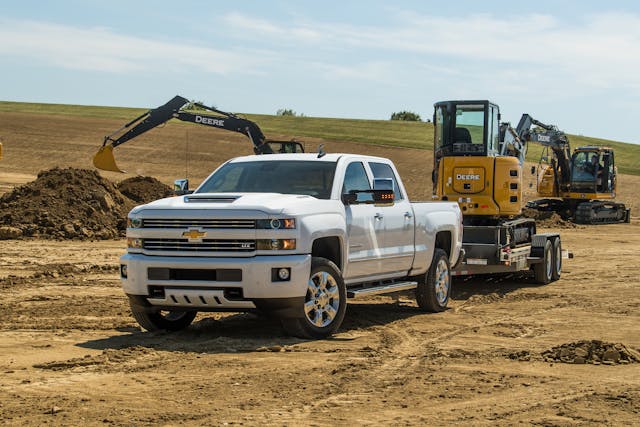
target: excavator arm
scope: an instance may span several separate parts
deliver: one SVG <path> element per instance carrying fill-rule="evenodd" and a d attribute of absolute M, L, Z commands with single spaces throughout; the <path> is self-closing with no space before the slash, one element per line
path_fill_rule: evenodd
<path fill-rule="evenodd" d="M 117 166 L 113 153 L 114 148 L 174 118 L 184 121 L 242 133 L 250 139 L 254 146 L 255 154 L 269 154 L 274 152 L 256 123 L 229 113 L 198 103 L 190 103 L 185 97 L 176 96 L 163 105 L 148 111 L 132 120 L 112 133 L 104 137 L 103 145 L 93 157 L 94 166 L 103 170 L 118 172 L 124 172 Z M 193 105 L 207 112 L 215 113 L 216 115 L 197 113 L 185 110 L 185 107 Z"/>

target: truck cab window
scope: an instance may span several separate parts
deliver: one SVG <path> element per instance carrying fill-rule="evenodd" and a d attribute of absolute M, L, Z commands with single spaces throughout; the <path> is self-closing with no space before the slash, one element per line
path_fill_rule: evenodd
<path fill-rule="evenodd" d="M 344 184 L 343 185 L 342 194 L 346 194 L 353 190 L 370 190 L 371 188 L 364 166 L 361 162 L 353 162 L 348 165 L 345 172 Z"/>

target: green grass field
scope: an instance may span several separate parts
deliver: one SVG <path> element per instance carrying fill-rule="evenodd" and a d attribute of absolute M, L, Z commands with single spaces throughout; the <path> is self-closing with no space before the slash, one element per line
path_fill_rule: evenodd
<path fill-rule="evenodd" d="M 243 114 L 241 115 L 258 123 L 267 137 L 290 138 L 316 137 L 328 140 L 345 141 L 431 150 L 433 146 L 433 127 L 432 123 L 377 120 L 346 119 Z M 14 112 L 40 114 L 57 114 L 71 116 L 111 118 L 126 122 L 145 112 L 146 108 L 136 108 L 30 103 L 0 101 L 0 112 Z M 615 148 L 616 163 L 620 173 L 636 175 L 640 175 L 640 145 L 631 144 L 583 136 L 569 135 L 572 148 L 585 145 L 605 145 Z M 530 143 L 527 159 L 536 163 L 539 159 L 542 147 Z"/>

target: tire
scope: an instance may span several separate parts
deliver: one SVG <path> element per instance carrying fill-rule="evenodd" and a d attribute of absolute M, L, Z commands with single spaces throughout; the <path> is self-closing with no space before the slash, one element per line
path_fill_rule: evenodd
<path fill-rule="evenodd" d="M 553 241 L 552 246 L 553 260 L 552 281 L 555 281 L 559 279 L 561 275 L 562 265 L 562 254 L 561 241 L 560 237 L 556 237 Z"/>
<path fill-rule="evenodd" d="M 151 332 L 164 330 L 165 331 L 179 331 L 189 326 L 197 315 L 197 311 L 164 311 L 150 312 L 142 307 L 132 304 L 131 307 L 132 314 L 140 326 L 146 330 Z"/>
<path fill-rule="evenodd" d="M 341 325 L 345 315 L 347 302 L 346 289 L 340 270 L 333 262 L 321 257 L 313 257 L 304 306 L 300 306 L 299 317 L 280 319 L 283 327 L 287 334 L 306 339 L 320 339 L 328 337 L 336 331 Z"/>
<path fill-rule="evenodd" d="M 546 240 L 545 245 L 543 251 L 543 259 L 541 263 L 536 264 L 533 266 L 535 281 L 541 284 L 546 284 L 550 283 L 553 279 L 554 262 L 553 255 L 552 244 L 550 240 Z"/>
<path fill-rule="evenodd" d="M 416 290 L 416 300 L 419 307 L 424 310 L 430 312 L 441 312 L 446 309 L 449 299 L 451 291 L 451 271 L 448 256 L 444 250 L 436 248 L 430 268 L 426 273 L 418 278 L 418 284 Z"/>

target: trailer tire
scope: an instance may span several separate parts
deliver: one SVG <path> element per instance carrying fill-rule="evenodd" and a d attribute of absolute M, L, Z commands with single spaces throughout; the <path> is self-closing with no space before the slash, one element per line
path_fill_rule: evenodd
<path fill-rule="evenodd" d="M 169 311 L 165 312 L 159 311 L 155 312 L 151 312 L 142 309 L 139 306 L 131 305 L 131 311 L 133 316 L 140 326 L 146 330 L 151 332 L 164 330 L 165 331 L 179 331 L 189 326 L 193 321 L 197 314 L 197 311 Z"/>
<path fill-rule="evenodd" d="M 538 263 L 533 266 L 535 281 L 541 284 L 546 284 L 550 283 L 553 279 L 554 263 L 552 247 L 552 244 L 550 240 L 546 240 L 545 245 L 543 249 L 543 259 L 541 263 Z"/>
<path fill-rule="evenodd" d="M 561 240 L 559 236 L 553 239 L 552 247 L 553 255 L 553 262 L 552 281 L 555 281 L 559 279 L 561 275 L 562 265 L 562 253 Z"/>
<path fill-rule="evenodd" d="M 448 256 L 444 250 L 436 248 L 434 252 L 432 263 L 428 271 L 423 275 L 419 276 L 416 291 L 416 300 L 419 307 L 425 311 L 434 312 L 441 312 L 446 309 L 451 291 L 451 271 Z"/>
<path fill-rule="evenodd" d="M 346 287 L 340 270 L 333 262 L 321 257 L 313 257 L 307 291 L 304 305 L 299 308 L 299 316 L 292 318 L 282 318 L 281 322 L 284 329 L 287 334 L 301 338 L 312 339 L 320 339 L 328 337 L 336 331 L 341 325 L 345 315 L 347 302 Z"/>

